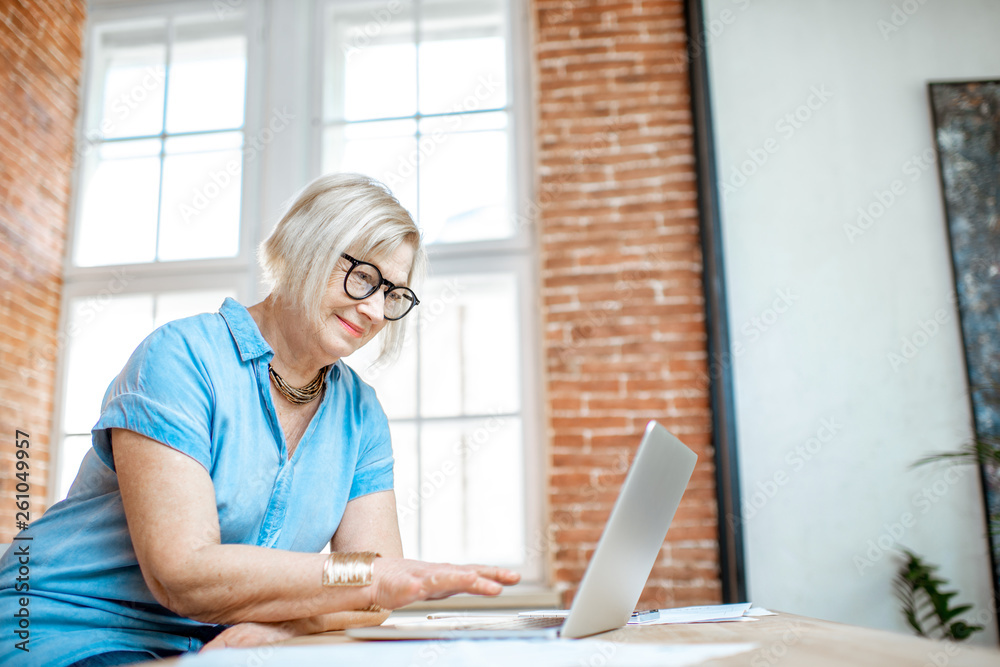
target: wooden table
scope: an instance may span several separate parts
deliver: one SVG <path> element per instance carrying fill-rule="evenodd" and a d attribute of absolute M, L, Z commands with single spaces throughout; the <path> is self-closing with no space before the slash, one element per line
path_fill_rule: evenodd
<path fill-rule="evenodd" d="M 673 625 L 630 626 L 578 641 L 644 642 L 675 644 L 754 643 L 756 649 L 725 658 L 702 662 L 707 667 L 739 666 L 762 667 L 789 667 L 793 666 L 822 667 L 835 666 L 870 667 L 894 667 L 911 665 L 918 667 L 1000 667 L 1000 650 L 936 641 L 880 630 L 875 630 L 782 613 L 774 616 L 758 617 L 756 621 Z M 281 645 L 333 645 L 354 641 L 340 632 L 294 638 Z M 487 654 L 480 664 L 491 664 Z M 174 661 L 154 663 L 165 666 Z"/>
<path fill-rule="evenodd" d="M 881 630 L 876 630 L 788 614 L 760 618 L 754 622 L 718 623 L 652 626 L 632 626 L 601 635 L 603 639 L 626 642 L 701 643 L 732 642 L 751 642 L 758 645 L 752 651 L 727 658 L 703 663 L 710 666 L 750 665 L 754 667 L 766 667 L 799 665 L 811 667 L 843 666 L 872 667 L 895 667 L 905 665 L 937 667 L 1000 667 L 1000 650 L 937 641 Z"/>

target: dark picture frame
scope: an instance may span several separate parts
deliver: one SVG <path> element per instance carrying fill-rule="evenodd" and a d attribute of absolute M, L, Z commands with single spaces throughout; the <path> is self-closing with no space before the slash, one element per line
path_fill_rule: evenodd
<path fill-rule="evenodd" d="M 981 443 L 977 451 L 996 451 L 1000 443 L 1000 80 L 989 81 L 931 82 L 928 86 L 939 173 L 954 275 L 956 296 L 968 381 L 975 443 Z M 994 616 L 999 629 L 1000 567 L 1000 469 L 995 458 L 985 457 L 977 456 L 982 483 L 987 535 L 990 547 Z"/>

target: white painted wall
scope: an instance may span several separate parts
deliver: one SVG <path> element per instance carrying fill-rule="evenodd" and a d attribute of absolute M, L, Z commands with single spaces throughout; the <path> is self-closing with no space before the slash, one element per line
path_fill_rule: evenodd
<path fill-rule="evenodd" d="M 716 32 L 708 41 L 723 220 L 750 596 L 755 603 L 781 610 L 867 626 L 906 631 L 890 586 L 897 566 L 893 550 L 903 544 L 941 566 L 940 572 L 980 611 L 991 609 L 988 555 L 979 481 L 973 469 L 907 468 L 924 454 L 955 448 L 971 436 L 971 420 L 942 201 L 934 155 L 927 81 L 1000 77 L 1000 3 L 988 0 L 816 0 L 805 2 L 754 0 L 705 0 L 705 12 Z M 995 621 L 989 614 L 978 643 L 996 643 Z M 844 227 L 857 224 L 859 206 L 877 214 L 867 229 Z M 903 340 L 916 337 L 916 353 L 903 357 Z"/>

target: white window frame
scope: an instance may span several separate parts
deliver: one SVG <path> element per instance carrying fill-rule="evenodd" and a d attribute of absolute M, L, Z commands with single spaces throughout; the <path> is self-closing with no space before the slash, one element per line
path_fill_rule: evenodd
<path fill-rule="evenodd" d="M 511 185 L 508 201 L 508 210 L 514 221 L 515 234 L 508 238 L 458 243 L 440 243 L 426 245 L 432 275 L 443 278 L 464 273 L 510 272 L 517 276 L 520 325 L 520 410 L 525 498 L 523 523 L 526 557 L 521 571 L 522 579 L 527 586 L 546 586 L 548 543 L 545 537 L 544 446 L 542 422 L 540 357 L 541 341 L 539 317 L 540 307 L 536 255 L 535 230 L 531 214 L 535 208 L 524 203 L 532 201 L 531 118 L 529 77 L 528 18 L 525 0 L 506 0 L 507 86 L 508 142 L 508 181 Z M 316 177 L 322 172 L 323 133 L 325 128 L 323 107 L 325 43 L 324 29 L 330 8 L 352 0 L 320 0 L 315 3 L 313 46 L 314 77 L 312 83 L 312 159 L 309 172 Z M 396 421 L 419 425 L 424 422 L 450 418 L 418 417 Z M 417 359 L 417 386 L 420 386 L 420 363 Z M 478 417 L 470 415 L 454 419 Z"/>
<path fill-rule="evenodd" d="M 75 247 L 81 211 L 84 152 L 92 149 L 86 137 L 88 116 L 100 104 L 91 88 L 94 67 L 92 45 L 97 25 L 150 18 L 174 19 L 179 16 L 218 11 L 214 3 L 199 1 L 163 2 L 118 2 L 110 0 L 96 0 L 88 9 L 80 93 L 81 104 L 76 122 L 76 151 L 72 176 L 72 192 L 63 268 L 62 305 L 59 318 L 57 366 L 54 408 L 52 417 L 51 462 L 47 497 L 49 506 L 59 500 L 59 480 L 63 458 L 62 443 L 67 436 L 82 434 L 64 432 L 63 417 L 68 367 L 69 304 L 75 299 L 93 297 L 99 302 L 112 296 L 149 293 L 156 294 L 202 289 L 227 289 L 235 293 L 241 301 L 255 294 L 254 250 L 259 234 L 259 207 L 253 200 L 259 190 L 262 166 L 256 161 L 245 162 L 242 172 L 239 250 L 236 257 L 92 266 L 74 266 Z M 247 81 L 243 129 L 244 137 L 256 136 L 261 129 L 261 98 L 264 88 L 259 84 L 263 61 L 263 6 L 261 0 L 241 0 L 235 7 L 245 13 L 247 28 Z M 168 30 L 168 54 L 172 36 Z"/>

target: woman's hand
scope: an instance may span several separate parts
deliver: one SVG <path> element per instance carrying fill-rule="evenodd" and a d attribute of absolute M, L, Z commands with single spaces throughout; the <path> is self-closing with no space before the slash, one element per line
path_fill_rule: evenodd
<path fill-rule="evenodd" d="M 376 560 L 372 587 L 374 602 L 385 609 L 395 609 L 419 600 L 444 598 L 459 593 L 486 595 L 498 595 L 504 586 L 517 583 L 521 575 L 504 568 L 475 565 L 456 565 L 408 560 L 390 557 L 381 557 Z M 380 624 L 387 613 L 357 611 L 335 613 L 280 623 L 244 622 L 228 628 L 204 646 L 202 650 L 270 645 L 299 635 Z"/>
<path fill-rule="evenodd" d="M 521 577 L 518 573 L 504 568 L 476 565 L 456 565 L 409 560 L 398 558 L 377 558 L 375 562 L 373 579 L 374 603 L 386 609 L 395 609 L 419 600 L 444 598 L 460 593 L 483 595 L 499 595 L 504 585 L 516 584 Z"/>
<path fill-rule="evenodd" d="M 226 648 L 242 648 L 269 645 L 299 635 L 289 624 L 281 623 L 263 623 L 247 622 L 232 626 L 223 631 L 201 649 L 202 651 Z"/>

